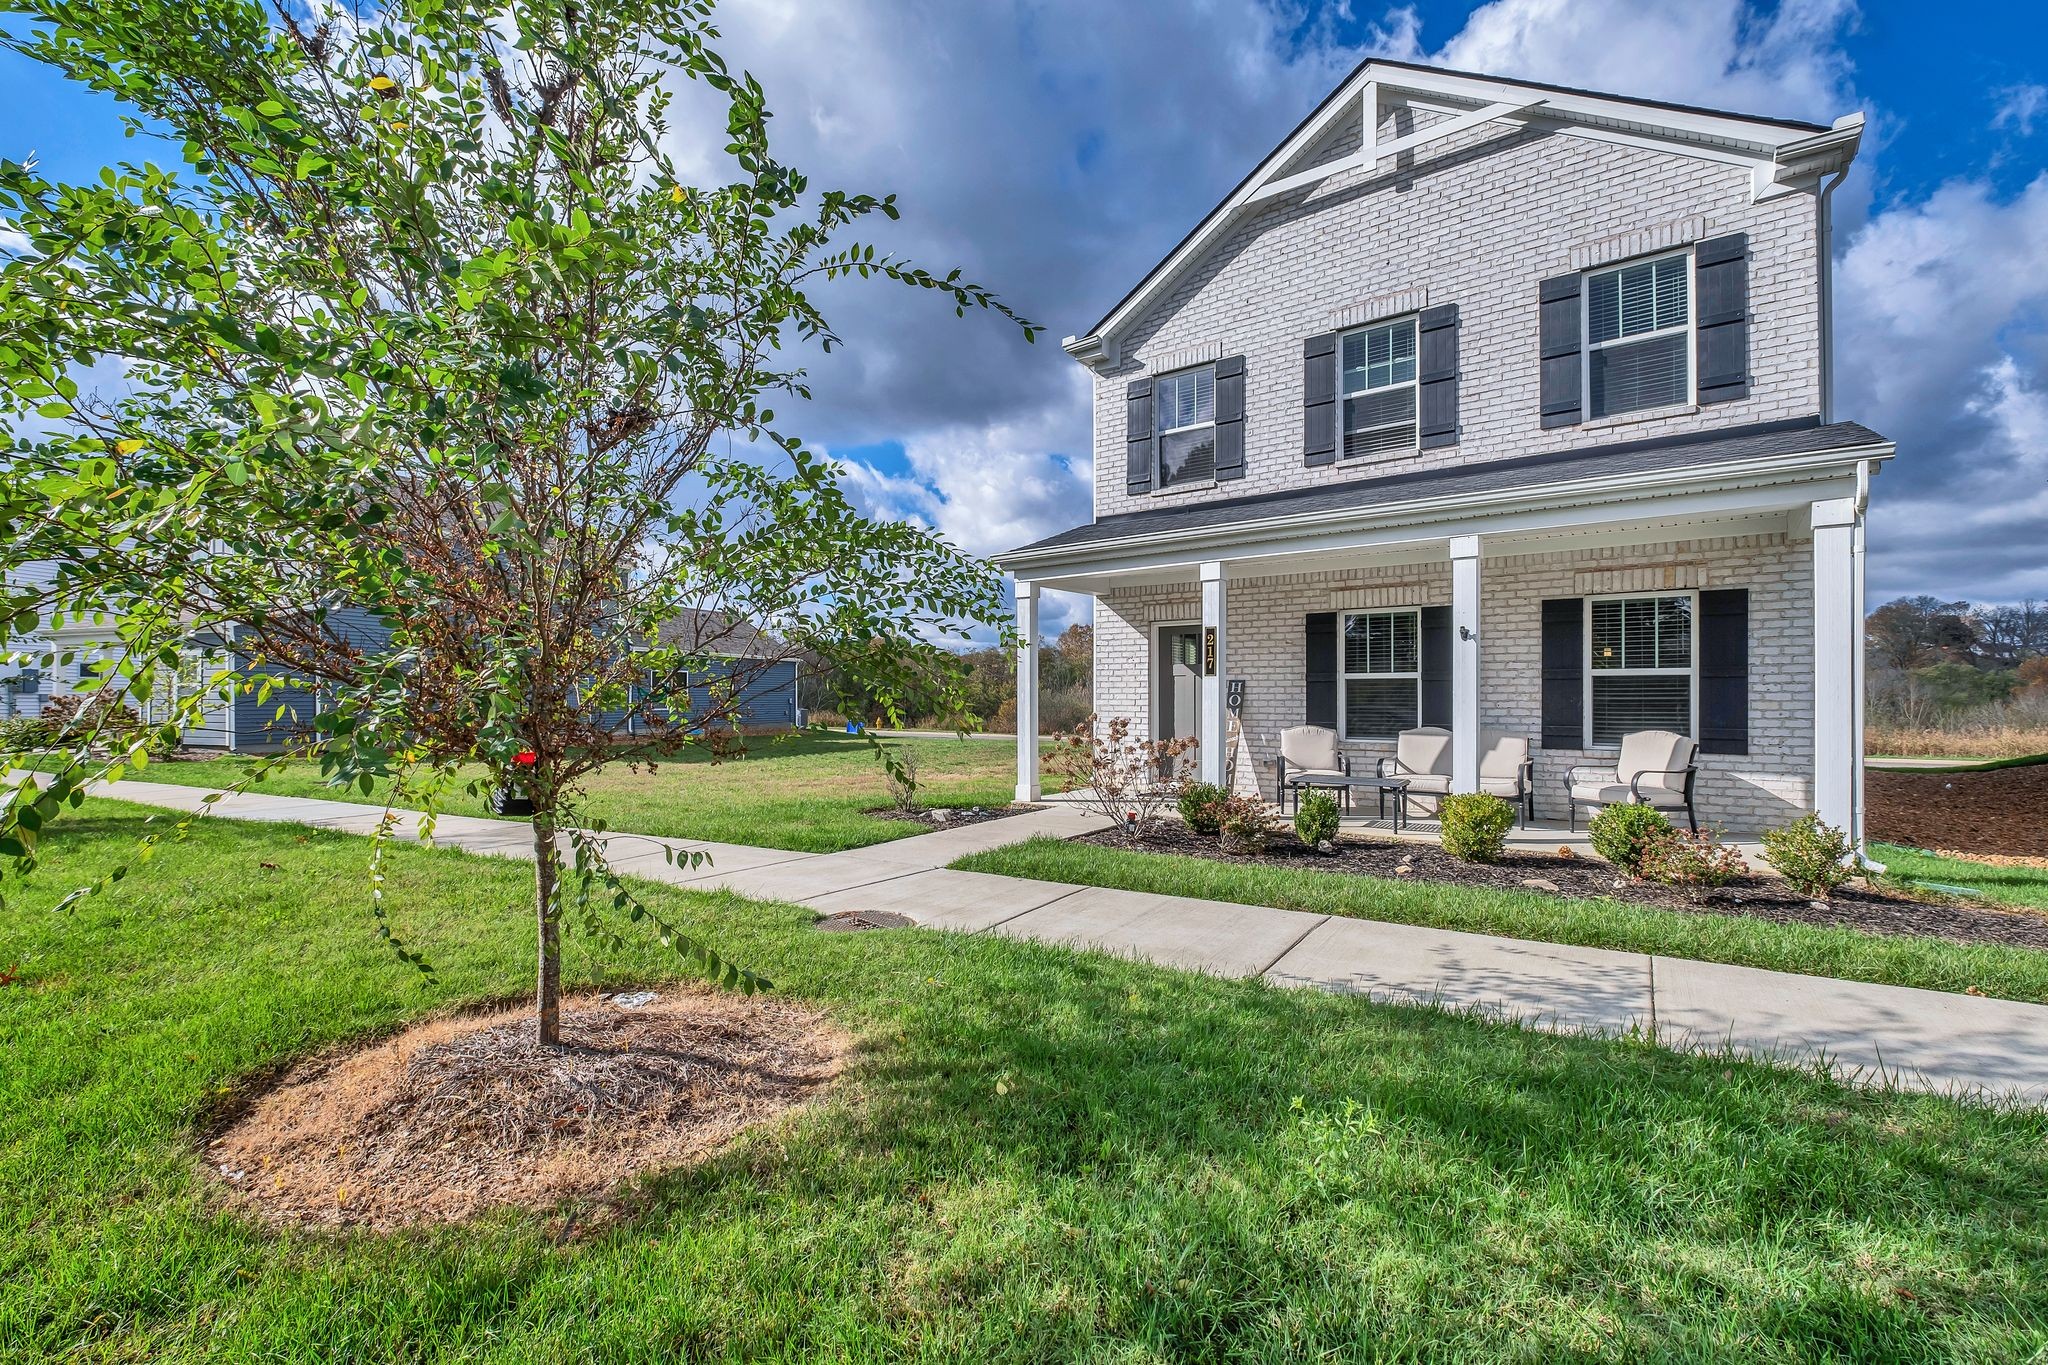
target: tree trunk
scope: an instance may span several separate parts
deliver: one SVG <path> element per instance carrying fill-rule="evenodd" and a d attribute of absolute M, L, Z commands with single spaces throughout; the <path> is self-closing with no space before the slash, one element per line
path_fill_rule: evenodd
<path fill-rule="evenodd" d="M 538 974 L 536 1004 L 539 1042 L 546 1047 L 560 1044 L 560 937 L 556 892 L 559 879 L 559 854 L 552 810 L 537 809 L 533 819 L 538 950 Z"/>

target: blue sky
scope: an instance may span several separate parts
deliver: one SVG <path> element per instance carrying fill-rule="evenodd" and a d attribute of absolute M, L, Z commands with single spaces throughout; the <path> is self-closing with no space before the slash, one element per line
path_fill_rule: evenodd
<path fill-rule="evenodd" d="M 900 193 L 906 218 L 877 240 L 937 267 L 964 266 L 1058 336 L 1085 329 L 1365 55 L 1381 55 L 1820 122 L 1860 108 L 1871 122 L 1861 158 L 1836 200 L 1842 414 L 1897 439 L 1901 455 L 1874 490 L 1871 573 L 1874 600 L 1913 591 L 1986 600 L 2048 599 L 2048 24 L 2038 3 L 1909 4 L 1898 0 L 1495 0 L 1479 4 L 1291 4 L 1262 0 L 833 0 L 728 0 L 719 14 L 728 56 L 763 78 L 784 154 L 822 183 Z M 811 366 L 815 396 L 800 430 L 846 463 L 854 490 L 876 513 L 927 522 L 976 552 L 995 552 L 1088 518 L 1089 402 L 1083 372 L 1048 341 L 1032 347 L 985 319 L 962 320 L 909 291 L 854 283 L 827 298 L 848 348 Z M 31 62 L 0 53 L 0 157 L 36 153 L 51 172 L 75 179 L 144 148 L 125 139 L 111 103 L 65 86 Z M 721 139 L 686 94 L 673 147 L 686 168 L 717 175 Z M 1084 603 L 1053 600 L 1052 629 L 1083 613 Z"/>

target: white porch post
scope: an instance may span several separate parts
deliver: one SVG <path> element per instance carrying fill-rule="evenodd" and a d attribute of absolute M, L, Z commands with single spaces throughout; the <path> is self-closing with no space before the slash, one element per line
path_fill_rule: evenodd
<path fill-rule="evenodd" d="M 1200 567 L 1202 630 L 1197 736 L 1199 780 L 1222 787 L 1227 769 L 1228 722 L 1226 711 L 1226 596 L 1225 565 L 1220 561 L 1204 561 Z"/>
<path fill-rule="evenodd" d="M 1861 670 L 1858 665 L 1860 626 L 1856 613 L 1856 546 L 1859 511 L 1854 498 L 1820 500 L 1812 504 L 1812 546 L 1814 585 L 1814 807 L 1822 820 L 1854 835 L 1857 821 L 1856 779 L 1861 738 L 1855 727 L 1860 707 L 1855 696 Z"/>
<path fill-rule="evenodd" d="M 1039 591 L 1035 582 L 1015 580 L 1016 627 L 1019 638 L 1018 648 L 1016 713 L 1018 778 L 1015 798 L 1018 803 L 1035 803 L 1040 797 L 1038 730 L 1039 679 L 1038 674 Z"/>
<path fill-rule="evenodd" d="M 1452 685 L 1451 708 L 1452 748 L 1452 791 L 1466 793 L 1479 791 L 1480 735 L 1480 620 L 1481 568 L 1479 536 L 1463 535 L 1450 538 L 1449 546 L 1452 574 Z"/>

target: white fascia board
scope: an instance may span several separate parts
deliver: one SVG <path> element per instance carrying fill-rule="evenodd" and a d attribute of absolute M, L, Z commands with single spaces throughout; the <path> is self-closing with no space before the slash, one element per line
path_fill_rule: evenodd
<path fill-rule="evenodd" d="M 1710 514 L 1759 509 L 1784 503 L 1783 485 L 1845 479 L 1852 497 L 1862 462 L 1890 459 L 1894 447 L 1885 444 L 1799 456 L 1779 456 L 1662 472 L 1570 480 L 1497 492 L 1458 495 L 1248 520 L 1233 524 L 1145 534 L 1085 545 L 995 556 L 994 563 L 1019 577 L 1037 579 L 1084 570 L 1100 572 L 1180 562 L 1199 556 L 1229 559 L 1302 551 L 1334 534 L 1343 545 L 1371 545 L 1384 536 L 1414 538 L 1413 527 L 1429 524 L 1436 539 L 1454 532 L 1446 526 L 1481 535 L 1516 533 L 1615 518 L 1615 505 L 1645 499 L 1687 498 L 1678 513 Z"/>

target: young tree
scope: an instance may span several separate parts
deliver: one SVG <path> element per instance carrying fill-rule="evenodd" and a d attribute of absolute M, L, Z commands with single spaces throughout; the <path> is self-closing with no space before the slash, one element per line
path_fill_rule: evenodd
<path fill-rule="evenodd" d="M 577 794 L 603 764 L 671 755 L 728 716 L 749 665 L 717 662 L 737 622 L 851 672 L 881 709 L 958 685 L 944 639 L 958 624 L 998 619 L 1002 602 L 993 572 L 925 531 L 863 518 L 771 406 L 809 393 L 788 350 L 837 340 L 808 290 L 840 276 L 881 277 L 1022 323 L 987 290 L 841 241 L 863 218 L 897 216 L 891 198 L 815 188 L 771 153 L 765 92 L 714 52 L 708 0 L 398 0 L 355 8 L 240 0 L 24 0 L 29 23 L 0 41 L 124 102 L 138 132 L 167 139 L 185 166 L 124 165 L 83 186 L 51 183 L 31 165 L 0 162 L 0 212 L 28 245 L 0 251 L 0 390 L 15 432 L 0 498 L 0 565 L 53 564 L 49 586 L 9 590 L 0 619 L 61 624 L 109 614 L 125 656 L 108 683 L 146 696 L 181 640 L 232 640 L 239 653 L 208 681 L 217 690 L 317 689 L 322 704 L 298 746 L 341 782 L 379 781 L 433 813 L 464 762 L 522 786 L 533 801 L 538 1035 L 556 1042 L 562 922 L 611 941 L 622 918 L 650 921 L 710 976 L 752 990 L 757 979 L 657 918 L 608 873 Z M 143 762 L 142 738 L 102 746 L 84 734 L 43 788 L 13 787 L 0 811 L 0 854 L 32 866 L 38 834 L 98 776 L 119 777 Z M 693 80 L 723 97 L 729 179 L 688 184 L 665 149 L 672 91 Z M 716 664 L 733 675 L 686 724 L 660 683 Z M 615 749 L 619 720 L 631 714 L 638 739 Z"/>

